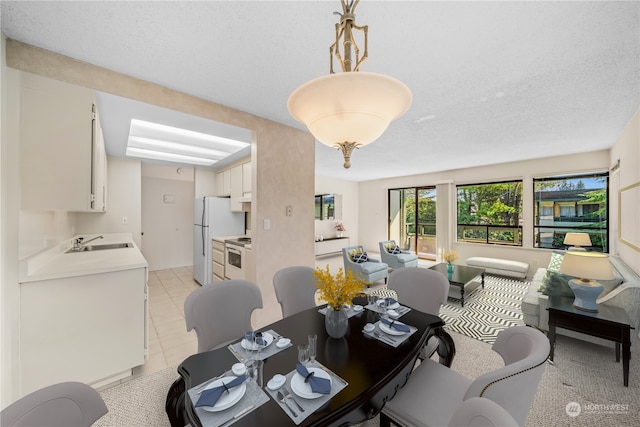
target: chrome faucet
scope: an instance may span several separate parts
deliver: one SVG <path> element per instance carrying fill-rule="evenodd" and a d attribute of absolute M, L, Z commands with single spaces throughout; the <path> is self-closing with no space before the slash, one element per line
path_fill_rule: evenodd
<path fill-rule="evenodd" d="M 103 235 L 100 235 L 98 236 L 86 241 L 87 242 L 81 242 L 81 246 L 84 246 L 90 242 L 91 242 L 97 239 L 102 239 L 103 237 Z"/>
<path fill-rule="evenodd" d="M 77 251 L 81 250 L 83 246 L 84 246 L 88 243 L 97 239 L 102 239 L 104 235 L 100 235 L 84 242 L 84 237 L 79 237 L 75 239 L 74 238 L 72 250 Z"/>

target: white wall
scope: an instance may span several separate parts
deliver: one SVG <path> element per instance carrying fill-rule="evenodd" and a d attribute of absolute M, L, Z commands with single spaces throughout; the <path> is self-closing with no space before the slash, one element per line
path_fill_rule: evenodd
<path fill-rule="evenodd" d="M 144 235 L 142 241 L 141 250 L 148 262 L 150 271 L 193 265 L 193 230 L 194 170 L 190 168 L 178 168 L 166 166 L 157 166 L 144 164 L 142 170 L 142 222 L 144 226 Z"/>
<path fill-rule="evenodd" d="M 112 233 L 131 233 L 135 242 L 139 246 L 141 241 L 141 162 L 137 160 L 108 157 L 107 186 L 107 211 L 102 213 L 76 213 L 75 234 Z"/>
<path fill-rule="evenodd" d="M 504 258 L 530 263 L 529 276 L 532 276 L 538 266 L 547 266 L 550 256 L 550 250 L 533 249 L 533 178 L 553 175 L 584 172 L 607 171 L 609 166 L 609 150 L 595 152 L 566 156 L 553 157 L 473 168 L 363 182 L 359 185 L 359 219 L 358 223 L 360 242 L 369 251 L 378 251 L 378 241 L 386 240 L 387 232 L 387 210 L 388 188 L 437 185 L 437 222 L 438 232 L 448 230 L 450 241 L 449 248 L 458 251 L 461 261 L 473 256 L 482 256 Z M 456 215 L 455 206 L 455 185 L 499 181 L 512 179 L 523 179 L 523 247 L 512 247 L 455 242 Z M 439 241 L 438 248 L 446 245 Z M 449 207 L 441 210 L 441 204 Z"/>
<path fill-rule="evenodd" d="M 610 164 L 614 165 L 619 159 L 621 168 L 611 174 L 610 218 L 613 218 L 610 242 L 614 245 L 610 252 L 620 256 L 622 260 L 640 275 L 640 252 L 637 248 L 623 242 L 619 241 L 619 235 L 618 220 L 619 216 L 618 203 L 620 189 L 640 183 L 640 112 L 637 112 L 622 133 L 612 148 L 610 155 Z M 627 212 L 627 219 L 625 223 L 624 235 L 631 238 L 624 239 L 633 242 L 640 242 L 640 218 L 638 214 L 640 206 L 631 206 L 632 212 Z"/>
<path fill-rule="evenodd" d="M 315 176 L 315 194 L 338 194 L 342 196 L 342 221 L 346 229 L 344 235 L 349 237 L 352 245 L 358 243 L 358 215 L 359 211 L 358 204 L 358 183 L 354 182 L 325 177 Z M 315 220 L 315 235 L 322 235 L 325 237 L 332 237 L 336 235 L 335 224 L 335 220 Z"/>
<path fill-rule="evenodd" d="M 210 197 L 217 196 L 216 185 L 216 171 L 209 168 L 195 167 L 194 173 L 195 191 L 195 198 L 206 197 Z"/>

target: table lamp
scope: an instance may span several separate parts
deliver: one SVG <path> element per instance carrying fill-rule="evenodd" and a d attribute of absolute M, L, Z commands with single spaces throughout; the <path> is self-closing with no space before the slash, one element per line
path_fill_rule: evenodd
<path fill-rule="evenodd" d="M 596 300 L 605 288 L 595 280 L 610 280 L 614 278 L 612 268 L 607 255 L 599 253 L 589 252 L 566 252 L 560 269 L 560 273 L 578 277 L 581 279 L 573 279 L 569 281 L 569 286 L 575 294 L 574 305 L 578 309 L 591 312 L 598 312 Z"/>
<path fill-rule="evenodd" d="M 572 249 L 571 247 L 570 250 L 577 251 L 587 251 L 581 246 L 591 246 L 592 244 L 588 233 L 571 233 L 569 232 L 565 234 L 564 243 L 566 245 L 572 245 Z"/>

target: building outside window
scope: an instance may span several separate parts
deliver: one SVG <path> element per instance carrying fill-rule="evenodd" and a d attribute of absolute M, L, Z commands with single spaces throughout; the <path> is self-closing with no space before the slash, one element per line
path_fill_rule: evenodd
<path fill-rule="evenodd" d="M 510 181 L 493 183 L 464 185 L 457 186 L 457 241 L 464 242 L 518 246 L 522 246 L 522 181 Z"/>
<path fill-rule="evenodd" d="M 583 232 L 589 234 L 592 246 L 586 250 L 608 253 L 608 173 L 594 173 L 581 175 L 538 178 L 533 180 L 534 192 L 534 247 L 552 249 L 564 249 L 568 248 L 563 244 L 565 233 L 570 232 Z"/>

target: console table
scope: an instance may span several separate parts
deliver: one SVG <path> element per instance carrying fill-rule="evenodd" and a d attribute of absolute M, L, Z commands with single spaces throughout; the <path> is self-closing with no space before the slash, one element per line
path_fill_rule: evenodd
<path fill-rule="evenodd" d="M 625 310 L 616 306 L 598 305 L 599 312 L 589 312 L 573 307 L 573 298 L 554 296 L 550 296 L 548 301 L 549 323 L 548 337 L 551 345 L 549 360 L 553 362 L 556 331 L 556 327 L 567 329 L 605 339 L 615 342 L 616 363 L 620 361 L 620 348 L 622 344 L 623 372 L 624 386 L 628 387 L 630 350 L 630 337 L 631 329 L 629 316 Z"/>
<path fill-rule="evenodd" d="M 321 241 L 315 241 L 315 255 L 316 257 L 339 253 L 340 253 L 342 248 L 345 247 L 350 246 L 350 242 L 349 237 L 333 237 L 329 238 L 325 238 Z"/>

